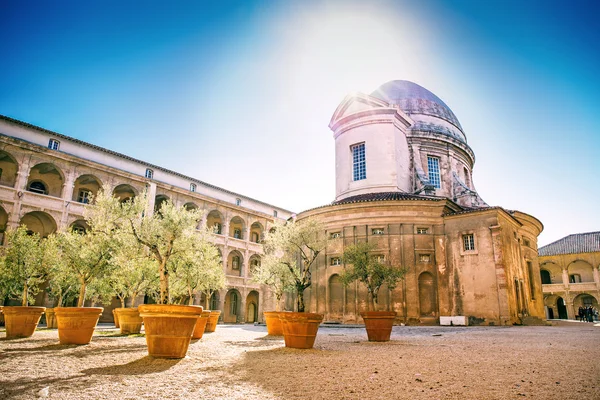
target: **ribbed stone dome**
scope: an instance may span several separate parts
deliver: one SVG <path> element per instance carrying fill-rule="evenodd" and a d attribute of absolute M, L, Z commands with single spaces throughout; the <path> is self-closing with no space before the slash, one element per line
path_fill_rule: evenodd
<path fill-rule="evenodd" d="M 414 119 L 416 124 L 412 129 L 431 131 L 451 136 L 465 142 L 467 141 L 459 121 L 450 108 L 438 97 L 430 91 L 415 83 L 404 80 L 394 80 L 384 84 L 371 93 L 371 96 L 381 99 L 391 104 L 397 105 Z M 417 117 L 420 115 L 438 117 L 448 122 L 456 128 L 459 132 L 455 131 L 449 127 L 437 126 L 429 120 Z"/>

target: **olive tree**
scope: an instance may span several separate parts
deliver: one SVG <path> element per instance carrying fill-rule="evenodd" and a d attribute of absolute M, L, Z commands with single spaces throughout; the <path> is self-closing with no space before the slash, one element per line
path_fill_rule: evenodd
<path fill-rule="evenodd" d="M 379 291 L 384 284 L 391 290 L 395 288 L 398 282 L 403 279 L 406 272 L 406 268 L 400 268 L 380 262 L 373 254 L 377 247 L 371 243 L 363 242 L 348 247 L 344 250 L 343 259 L 345 264 L 350 264 L 351 266 L 345 269 L 340 276 L 341 281 L 345 286 L 354 281 L 358 281 L 366 285 L 369 296 L 369 310 L 373 311 L 377 310 L 378 298 Z"/>
<path fill-rule="evenodd" d="M 268 286 L 271 290 L 276 299 L 276 311 L 280 311 L 281 299 L 286 291 L 292 291 L 295 286 L 295 281 L 294 276 L 287 265 L 281 261 L 281 258 L 273 254 L 266 254 L 262 259 L 260 264 L 252 271 L 252 279 L 254 282 Z"/>
<path fill-rule="evenodd" d="M 41 238 L 37 233 L 28 232 L 26 226 L 20 226 L 15 229 L 9 229 L 6 233 L 6 249 L 0 260 L 0 267 L 4 290 L 9 296 L 21 299 L 23 307 L 33 303 L 35 295 L 39 292 L 40 285 L 46 281 L 50 265 L 56 261 L 56 248 L 52 246 L 53 240 Z"/>
<path fill-rule="evenodd" d="M 274 229 L 265 236 L 264 247 L 267 257 L 277 257 L 281 264 L 285 265 L 293 278 L 293 287 L 297 294 L 297 312 L 304 312 L 305 308 L 304 299 L 304 291 L 312 284 L 311 268 L 317 258 L 326 246 L 326 242 L 323 225 L 315 219 L 306 219 L 301 221 L 290 220 L 284 223 L 277 223 Z M 262 269 L 262 265 L 257 268 L 258 272 Z M 269 264 L 264 264 L 267 269 Z"/>
<path fill-rule="evenodd" d="M 170 268 L 173 273 L 173 297 L 178 298 L 182 301 L 187 298 L 189 305 L 193 305 L 195 296 L 200 293 L 204 293 L 209 297 L 214 291 L 219 290 L 225 287 L 225 275 L 223 270 L 221 258 L 216 247 L 207 241 L 209 231 L 202 231 L 199 234 L 205 235 L 205 240 L 200 243 L 195 252 L 188 252 L 171 258 Z"/>

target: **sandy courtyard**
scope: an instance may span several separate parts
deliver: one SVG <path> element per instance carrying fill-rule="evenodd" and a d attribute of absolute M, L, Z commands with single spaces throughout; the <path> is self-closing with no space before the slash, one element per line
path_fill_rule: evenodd
<path fill-rule="evenodd" d="M 389 343 L 369 343 L 363 328 L 321 327 L 313 350 L 285 349 L 282 339 L 266 336 L 265 326 L 237 325 L 219 325 L 215 333 L 207 334 L 199 341 L 193 341 L 185 359 L 179 360 L 152 359 L 147 356 L 144 336 L 123 337 L 108 327 L 99 327 L 91 344 L 86 346 L 62 346 L 58 344 L 57 331 L 41 329 L 32 338 L 6 341 L 0 329 L 0 399 L 272 399 L 510 399 L 521 398 L 554 399 L 600 399 L 600 326 L 578 323 L 565 326 L 539 327 L 395 327 Z"/>

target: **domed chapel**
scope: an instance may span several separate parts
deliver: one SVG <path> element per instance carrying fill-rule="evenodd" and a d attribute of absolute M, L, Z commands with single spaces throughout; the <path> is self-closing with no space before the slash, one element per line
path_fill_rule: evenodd
<path fill-rule="evenodd" d="M 317 218 L 325 225 L 329 244 L 317 261 L 312 274 L 312 285 L 305 292 L 307 311 L 325 313 L 325 320 L 346 323 L 361 322 L 360 312 L 368 310 L 367 288 L 357 282 L 344 287 L 339 276 L 343 269 L 343 254 L 345 247 L 364 240 L 376 244 L 376 257 L 393 266 L 408 268 L 405 278 L 394 290 L 382 290 L 379 295 L 379 308 L 398 312 L 396 323 L 417 324 L 435 324 L 453 319 L 454 323 L 501 325 L 536 323 L 544 318 L 544 306 L 537 254 L 537 238 L 544 227 L 540 221 L 526 213 L 490 206 L 478 195 L 472 178 L 475 156 L 457 117 L 441 99 L 427 89 L 408 81 L 398 80 L 385 83 L 370 94 L 355 93 L 344 98 L 335 111 L 329 125 L 335 141 L 336 195 L 334 203 L 300 213 L 296 219 Z"/>

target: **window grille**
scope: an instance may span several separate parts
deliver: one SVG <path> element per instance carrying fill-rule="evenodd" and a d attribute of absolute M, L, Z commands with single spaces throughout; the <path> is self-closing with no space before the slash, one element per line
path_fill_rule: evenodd
<path fill-rule="evenodd" d="M 424 263 L 429 263 L 430 261 L 430 255 L 428 254 L 423 254 L 419 255 L 419 262 Z"/>
<path fill-rule="evenodd" d="M 48 148 L 54 150 L 58 150 L 60 145 L 60 143 L 59 141 L 54 139 L 50 139 L 49 141 Z"/>
<path fill-rule="evenodd" d="M 384 233 L 384 229 L 382 228 L 375 228 L 373 229 L 372 230 L 372 235 L 383 235 Z"/>
<path fill-rule="evenodd" d="M 351 146 L 351 149 L 353 161 L 353 180 L 355 181 L 362 180 L 366 179 L 366 166 L 365 147 L 365 143 L 362 143 Z"/>
<path fill-rule="evenodd" d="M 78 198 L 77 200 L 79 203 L 88 204 L 92 195 L 92 193 L 88 190 L 80 190 L 78 194 Z"/>
<path fill-rule="evenodd" d="M 332 259 L 331 257 L 331 264 L 332 266 L 337 265 L 341 265 L 341 258 L 337 257 L 333 257 Z"/>
<path fill-rule="evenodd" d="M 417 228 L 417 234 L 427 234 L 428 232 L 428 228 Z"/>
<path fill-rule="evenodd" d="M 474 239 L 474 235 L 472 234 L 465 234 L 467 235 L 463 235 L 463 241 L 464 251 L 471 251 L 475 250 Z"/>
<path fill-rule="evenodd" d="M 441 188 L 439 158 L 435 157 L 427 156 L 429 182 L 436 188 Z"/>
<path fill-rule="evenodd" d="M 341 233 L 339 232 L 333 232 L 335 233 L 331 233 L 330 238 L 332 239 L 336 239 L 341 237 Z"/>

